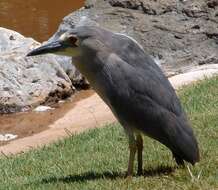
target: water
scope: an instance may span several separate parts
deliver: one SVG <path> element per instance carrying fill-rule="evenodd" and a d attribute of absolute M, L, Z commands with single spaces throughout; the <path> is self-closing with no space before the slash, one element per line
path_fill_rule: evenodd
<path fill-rule="evenodd" d="M 51 106 L 56 109 L 51 109 L 44 112 L 36 112 L 34 111 L 17 113 L 0 115 L 0 146 L 4 145 L 10 141 L 8 140 L 11 140 L 17 138 L 22 138 L 36 134 L 48 129 L 49 125 L 53 123 L 59 119 L 59 118 L 63 117 L 77 104 L 82 100 L 91 96 L 94 92 L 91 90 L 84 90 L 86 91 L 82 91 L 78 92 L 64 102 L 53 105 Z M 69 122 L 69 127 L 71 122 L 70 118 L 65 118 L 66 122 Z"/>
<path fill-rule="evenodd" d="M 63 17 L 83 6 L 84 0 L 0 0 L 0 27 L 8 28 L 16 31 L 28 37 L 32 37 L 38 41 L 42 42 L 48 39 L 57 29 Z M 47 129 L 48 125 L 54 122 L 59 118 L 63 116 L 68 110 L 73 108 L 74 104 L 81 99 L 89 96 L 90 93 L 84 92 L 80 92 L 74 96 L 72 101 L 64 103 L 60 105 L 56 105 L 56 109 L 45 112 L 38 113 L 34 112 L 22 113 L 0 115 L 0 138 L 13 134 L 18 136 L 18 138 L 21 138 L 35 134 Z M 0 140 L 0 146 L 5 144 L 6 142 Z"/>
<path fill-rule="evenodd" d="M 16 31 L 28 37 L 32 37 L 38 41 L 42 42 L 48 39 L 57 29 L 63 17 L 67 15 L 77 9 L 83 6 L 84 0 L 0 0 L 0 27 L 8 28 Z"/>

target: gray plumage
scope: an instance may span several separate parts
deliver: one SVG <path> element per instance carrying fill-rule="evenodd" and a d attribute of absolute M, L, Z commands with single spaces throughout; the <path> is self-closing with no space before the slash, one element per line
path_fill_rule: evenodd
<path fill-rule="evenodd" d="M 80 55 L 73 56 L 75 65 L 88 80 L 95 90 L 111 109 L 114 114 L 122 125 L 130 138 L 130 145 L 137 143 L 136 136 L 142 133 L 157 140 L 169 148 L 172 152 L 178 164 L 184 164 L 183 160 L 187 161 L 194 164 L 199 160 L 199 152 L 197 142 L 186 116 L 182 108 L 179 100 L 172 86 L 159 67 L 150 56 L 148 56 L 136 41 L 127 36 L 112 32 L 96 26 L 78 26 L 68 32 L 68 38 L 60 42 L 68 46 L 68 48 L 72 45 L 70 41 L 78 39 Z M 35 55 L 45 53 L 43 47 L 32 51 L 29 55 Z M 128 173 L 131 175 L 132 171 L 132 163 L 129 163 Z M 133 149 L 132 155 L 129 160 L 134 159 L 135 153 Z M 139 163 L 141 158 L 138 158 Z M 131 146 L 130 153 L 131 155 Z"/>

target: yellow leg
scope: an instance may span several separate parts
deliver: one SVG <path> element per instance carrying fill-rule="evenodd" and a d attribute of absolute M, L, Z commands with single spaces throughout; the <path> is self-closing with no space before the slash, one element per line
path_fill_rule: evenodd
<path fill-rule="evenodd" d="M 138 175 L 142 175 L 143 171 L 142 173 L 143 162 L 142 159 L 143 145 L 143 139 L 141 135 L 139 133 L 136 138 L 137 147 L 138 155 L 137 153 L 138 163 L 138 169 L 137 173 Z"/>
<path fill-rule="evenodd" d="M 134 136 L 132 135 L 133 136 L 129 136 L 129 150 L 130 148 L 129 160 L 128 167 L 127 176 L 131 176 L 133 175 L 133 171 L 134 163 L 135 155 L 137 148 L 136 142 Z"/>

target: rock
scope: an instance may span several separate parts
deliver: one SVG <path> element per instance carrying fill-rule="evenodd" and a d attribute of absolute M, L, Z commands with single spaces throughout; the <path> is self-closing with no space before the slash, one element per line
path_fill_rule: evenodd
<path fill-rule="evenodd" d="M 43 112 L 55 109 L 53 108 L 52 108 L 49 106 L 38 106 L 32 111 L 39 112 Z M 60 101 L 59 100 L 59 102 L 60 102 Z"/>
<path fill-rule="evenodd" d="M 109 2 L 111 6 L 118 7 L 126 8 L 129 9 L 133 9 L 138 10 L 143 7 L 143 3 L 139 0 L 110 0 L 107 2 Z"/>
<path fill-rule="evenodd" d="M 218 64 L 212 64 L 208 65 L 198 66 L 192 69 L 185 73 L 180 74 L 172 77 L 169 79 L 170 81 L 173 85 L 175 89 L 178 89 L 185 85 L 187 85 L 193 82 L 205 79 L 206 78 L 210 78 L 214 76 L 218 76 Z"/>
<path fill-rule="evenodd" d="M 58 101 L 60 99 L 65 98 L 71 95 L 73 91 L 72 88 L 72 84 L 69 78 L 64 71 L 60 66 L 56 57 L 52 55 L 48 55 L 32 57 L 26 57 L 27 52 L 35 48 L 41 44 L 30 38 L 26 38 L 18 33 L 4 28 L 0 28 L 0 113 L 7 113 L 27 110 L 32 107 L 36 106 L 43 103 L 47 104 Z"/>
<path fill-rule="evenodd" d="M 55 58 L 58 63 L 62 68 L 69 78 L 70 79 L 73 86 L 74 87 L 79 90 L 80 89 L 85 89 L 89 88 L 89 84 L 85 79 L 75 67 L 72 63 L 72 58 L 70 57 L 62 56 L 58 56 L 54 55 Z"/>
<path fill-rule="evenodd" d="M 4 134 L 0 134 L 0 142 L 3 141 L 9 141 L 17 138 L 19 136 L 16 135 L 10 134 L 6 134 L 2 135 Z"/>
<path fill-rule="evenodd" d="M 151 0 L 88 0 L 84 8 L 76 11 L 65 17 L 60 25 L 58 30 L 53 37 L 57 37 L 65 31 L 77 23 L 84 15 L 96 22 L 101 26 L 116 32 L 120 32 L 129 35 L 138 41 L 149 54 L 158 59 L 167 75 L 174 75 L 178 73 L 182 73 L 195 66 L 210 63 L 218 63 L 218 11 L 217 0 L 192 0 L 194 1 L 162 0 L 157 1 Z"/>

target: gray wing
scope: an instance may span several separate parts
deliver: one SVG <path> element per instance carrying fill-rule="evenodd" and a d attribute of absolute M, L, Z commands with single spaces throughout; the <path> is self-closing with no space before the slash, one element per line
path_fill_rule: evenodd
<path fill-rule="evenodd" d="M 115 54 L 120 57 L 120 62 L 124 62 L 119 64 L 125 65 L 125 67 L 129 69 L 128 72 L 131 73 L 132 71 L 132 76 L 130 84 L 131 88 L 139 94 L 149 97 L 155 102 L 161 106 L 177 115 L 181 115 L 182 111 L 180 103 L 172 86 L 159 67 L 150 56 L 146 54 L 142 48 L 132 39 L 124 35 L 114 34 L 112 42 L 112 46 Z"/>
<path fill-rule="evenodd" d="M 122 60 L 117 54 L 111 54 L 108 58 L 107 63 L 104 69 L 105 73 L 109 73 L 110 83 L 105 85 L 111 85 L 107 93 L 110 101 L 110 105 L 114 110 L 120 121 L 124 121 L 129 125 L 134 127 L 142 131 L 149 136 L 159 141 L 169 147 L 175 155 L 180 155 L 181 158 L 193 163 L 198 159 L 198 149 L 196 140 L 183 112 L 179 101 L 174 90 L 167 79 L 164 76 L 160 70 L 155 70 L 158 68 L 153 65 L 149 66 L 145 63 L 142 67 L 137 66 L 138 63 L 131 64 Z M 113 72 L 107 72 L 109 71 L 115 71 Z"/>

